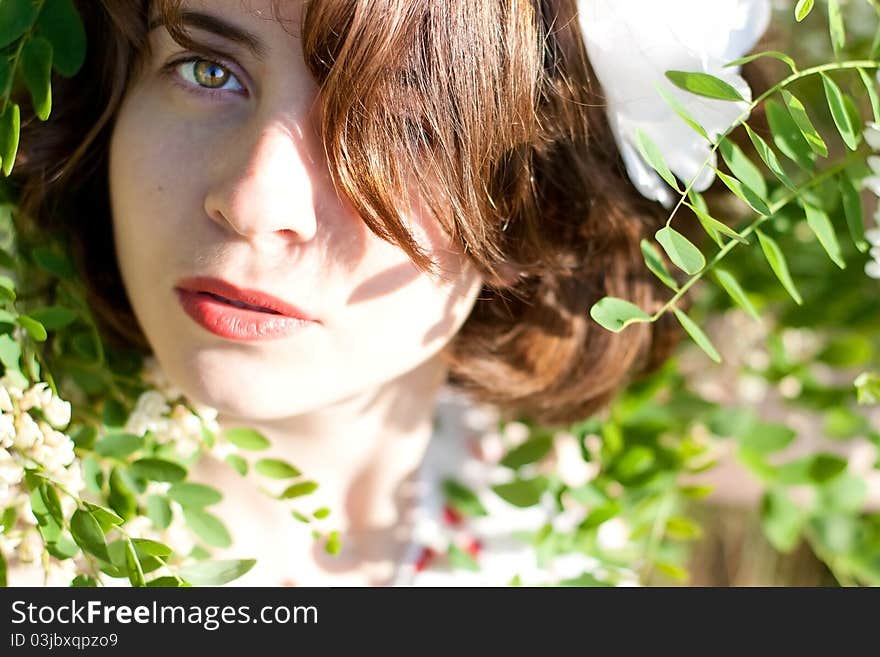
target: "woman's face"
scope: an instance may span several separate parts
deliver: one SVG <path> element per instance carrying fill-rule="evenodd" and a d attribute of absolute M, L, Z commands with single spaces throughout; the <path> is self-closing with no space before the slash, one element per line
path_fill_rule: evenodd
<path fill-rule="evenodd" d="M 109 181 L 117 259 L 134 311 L 166 375 L 188 396 L 232 416 L 274 420 L 313 410 L 381 385 L 428 360 L 448 343 L 469 314 L 483 281 L 434 220 L 415 206 L 402 213 L 417 240 L 448 275 L 444 281 L 420 272 L 400 248 L 380 239 L 368 229 L 350 204 L 333 190 L 318 131 L 317 86 L 303 62 L 297 16 L 300 2 L 284 2 L 288 31 L 274 19 L 270 0 L 184 1 L 183 9 L 208 14 L 254 36 L 263 57 L 235 40 L 190 25 L 192 37 L 229 55 L 225 61 L 203 60 L 173 41 L 163 25 L 150 31 L 153 55 L 129 90 L 117 118 L 111 143 Z M 300 321 L 270 312 L 246 310 L 197 291 L 211 287 L 197 280 L 189 293 L 175 289 L 194 277 L 208 277 L 267 294 L 293 305 L 314 321 Z M 220 287 L 213 291 L 228 298 L 236 291 Z M 246 297 L 252 305 L 266 306 L 266 299 Z"/>

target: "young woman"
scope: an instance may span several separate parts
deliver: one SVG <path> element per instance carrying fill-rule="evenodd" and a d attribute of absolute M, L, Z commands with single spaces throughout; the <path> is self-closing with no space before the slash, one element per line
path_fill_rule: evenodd
<path fill-rule="evenodd" d="M 343 543 L 339 555 L 327 555 L 281 506 L 220 462 L 205 458 L 192 478 L 210 482 L 226 495 L 218 510 L 236 539 L 228 554 L 257 557 L 258 565 L 241 584 L 389 584 L 426 554 L 415 525 L 426 494 L 437 496 L 438 473 L 426 492 L 418 487 L 419 469 L 464 469 L 462 403 L 438 416 L 445 399 L 468 402 L 510 418 L 525 416 L 550 426 L 564 426 L 601 408 L 633 376 L 658 366 L 674 346 L 679 330 L 666 318 L 612 335 L 590 320 L 589 307 L 604 295 L 622 296 L 649 310 L 659 296 L 652 277 L 644 267 L 638 241 L 658 228 L 663 209 L 642 197 L 626 177 L 586 52 L 574 0 L 492 2 L 385 0 L 107 0 L 77 3 L 86 23 L 89 54 L 80 73 L 55 85 L 57 111 L 47 124 L 26 126 L 15 174 L 22 183 L 22 211 L 51 229 L 70 231 L 92 303 L 108 336 L 152 353 L 165 376 L 191 400 L 218 409 L 220 427 L 255 427 L 272 441 L 271 454 L 287 459 L 320 484 L 313 503 L 332 509 Z"/>

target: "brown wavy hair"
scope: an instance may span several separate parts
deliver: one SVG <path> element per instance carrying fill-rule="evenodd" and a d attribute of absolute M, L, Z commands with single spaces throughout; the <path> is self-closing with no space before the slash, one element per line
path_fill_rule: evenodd
<path fill-rule="evenodd" d="M 589 64 L 576 17 L 576 0 L 521 0 L 476 2 L 463 0 L 305 0 L 301 25 L 303 56 L 321 91 L 324 148 L 335 185 L 346 194 L 372 232 L 400 246 L 426 272 L 434 267 L 397 218 L 397 200 L 406 195 L 404 181 L 414 174 L 426 203 L 486 278 L 486 284 L 467 321 L 443 352 L 450 367 L 449 383 L 478 400 L 496 405 L 507 416 L 525 416 L 548 426 L 581 420 L 603 407 L 625 384 L 665 362 L 682 333 L 669 312 L 654 323 L 635 324 L 614 335 L 589 318 L 590 306 L 606 294 L 627 299 L 652 313 L 666 295 L 644 264 L 638 242 L 653 235 L 666 215 L 658 205 L 641 197 L 627 178 L 606 119 L 601 91 Z M 14 180 L 20 184 L 20 213 L 42 228 L 70 235 L 73 257 L 86 283 L 89 301 L 107 337 L 150 352 L 126 295 L 115 258 L 107 181 L 109 142 L 116 112 L 148 49 L 147 22 L 150 0 L 76 0 L 86 27 L 89 49 L 84 65 L 74 78 L 54 80 L 55 110 L 47 123 L 26 120 Z M 155 0 L 174 39 L 191 48 L 178 0 Z"/>

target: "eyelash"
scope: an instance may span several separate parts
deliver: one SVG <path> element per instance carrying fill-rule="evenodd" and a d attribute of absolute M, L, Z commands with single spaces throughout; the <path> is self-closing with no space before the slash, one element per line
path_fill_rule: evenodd
<path fill-rule="evenodd" d="M 232 67 L 214 59 L 198 55 L 190 55 L 166 63 L 161 69 L 163 74 L 169 78 L 175 84 L 190 93 L 211 98 L 226 95 L 229 91 L 238 95 L 247 95 L 244 85 L 238 80 L 238 76 L 232 71 Z M 219 67 L 230 73 L 230 78 L 227 83 L 234 78 L 243 91 L 231 90 L 226 90 L 219 88 L 213 89 L 201 86 L 183 79 L 176 71 L 185 64 L 193 64 L 198 62 L 206 62 Z"/>

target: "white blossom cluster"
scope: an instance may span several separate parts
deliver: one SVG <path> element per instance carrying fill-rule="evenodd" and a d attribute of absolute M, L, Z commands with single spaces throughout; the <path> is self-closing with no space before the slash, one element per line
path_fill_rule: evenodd
<path fill-rule="evenodd" d="M 869 156 L 868 162 L 873 174 L 864 179 L 863 186 L 871 191 L 875 196 L 880 197 L 880 124 L 869 121 L 863 133 L 866 142 L 877 154 Z M 874 226 L 866 231 L 866 238 L 871 245 L 870 253 L 871 259 L 865 264 L 865 272 L 870 278 L 880 279 L 880 208 L 874 214 Z"/>
<path fill-rule="evenodd" d="M 37 529 L 37 522 L 31 510 L 30 494 L 23 483 L 26 468 L 36 468 L 70 494 L 61 496 L 61 506 L 65 517 L 69 517 L 76 507 L 76 501 L 70 495 L 78 495 L 84 486 L 80 463 L 74 453 L 74 444 L 70 437 L 61 431 L 71 422 L 71 404 L 53 393 L 46 382 L 39 382 L 26 389 L 20 388 L 9 376 L 0 377 L 0 511 L 15 508 L 15 521 L 10 527 L 0 526 L 0 551 L 6 560 L 35 565 L 44 555 L 43 541 Z M 68 584 L 75 574 L 75 565 L 72 561 L 62 562 L 48 558 L 43 560 L 48 583 Z M 31 411 L 41 412 L 36 417 Z"/>
<path fill-rule="evenodd" d="M 220 434 L 217 419 L 217 410 L 190 401 L 188 406 L 180 401 L 184 394 L 167 380 L 155 357 L 145 359 L 143 377 L 154 389 L 148 390 L 141 394 L 124 427 L 124 431 L 141 436 L 151 431 L 160 444 L 171 444 L 182 458 L 188 458 L 204 446 L 203 427 L 215 435 Z"/>
<path fill-rule="evenodd" d="M 70 436 L 62 432 L 71 421 L 71 404 L 54 394 L 44 381 L 22 390 L 9 376 L 0 377 L 0 518 L 5 509 L 15 508 L 14 526 L 0 528 L 0 552 L 10 566 L 28 573 L 28 579 L 36 577 L 48 585 L 67 586 L 79 571 L 76 559 L 58 560 L 47 553 L 31 508 L 30 493 L 24 482 L 26 468 L 37 468 L 65 492 L 60 497 L 64 516 L 69 519 L 78 505 L 75 498 L 86 498 L 83 470 Z M 221 457 L 238 450 L 222 438 L 215 409 L 186 400 L 180 390 L 169 383 L 153 357 L 145 362 L 144 381 L 153 387 L 140 395 L 122 430 L 142 437 L 149 431 L 159 443 L 173 446 L 180 458 L 188 459 L 205 447 L 203 428 L 211 432 L 217 441 L 211 451 Z M 125 523 L 124 530 L 130 536 L 156 539 L 166 544 L 178 555 L 187 555 L 195 545 L 192 531 L 186 526 L 180 506 L 171 499 L 173 519 L 169 527 L 158 531 L 145 516 L 136 516 Z M 150 481 L 146 493 L 164 495 L 171 484 Z"/>

